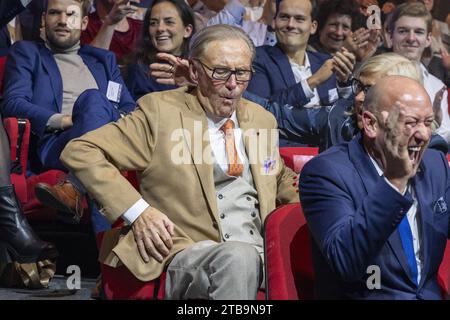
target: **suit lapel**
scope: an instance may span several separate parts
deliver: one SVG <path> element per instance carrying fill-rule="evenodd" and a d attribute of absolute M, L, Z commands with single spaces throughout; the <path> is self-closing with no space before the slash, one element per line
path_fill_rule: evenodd
<path fill-rule="evenodd" d="M 281 75 L 287 87 L 289 87 L 296 84 L 295 78 L 290 64 L 287 56 L 278 46 L 274 46 L 272 47 L 268 47 L 269 55 L 269 56 L 278 67 Z"/>
<path fill-rule="evenodd" d="M 250 112 L 246 105 L 247 103 L 245 100 L 241 99 L 240 105 L 237 109 L 237 117 L 239 122 L 239 126 L 242 132 L 246 154 L 250 165 L 254 186 L 257 192 L 259 203 L 259 209 L 261 217 L 263 217 L 269 212 L 265 202 L 260 200 L 265 198 L 263 195 L 267 192 L 265 176 L 263 175 L 264 171 L 264 161 L 266 158 L 262 159 L 260 158 L 266 156 L 273 157 L 272 140 L 270 136 L 268 136 L 266 132 L 261 132 L 260 128 L 255 127 L 254 113 Z"/>
<path fill-rule="evenodd" d="M 97 84 L 99 90 L 105 94 L 106 96 L 107 90 L 107 80 L 105 77 L 105 67 L 101 64 L 98 61 L 98 60 L 91 56 L 87 50 L 86 46 L 82 46 L 79 51 L 79 54 L 90 71 L 93 77 Z"/>
<path fill-rule="evenodd" d="M 194 95 L 186 93 L 186 101 L 187 107 L 192 111 L 187 114 L 181 114 L 181 119 L 185 141 L 191 155 L 191 159 L 197 172 L 202 189 L 208 204 L 216 222 L 220 225 L 218 219 L 216 196 L 215 189 L 213 171 L 213 166 L 206 161 L 204 155 L 205 151 L 209 150 L 212 152 L 210 145 L 207 120 L 203 109 Z"/>
<path fill-rule="evenodd" d="M 52 54 L 49 49 L 44 46 L 43 45 L 40 49 L 41 56 L 44 69 L 48 72 L 51 86 L 58 110 L 60 113 L 62 110 L 62 103 L 63 95 L 62 80 L 60 72 L 55 60 Z"/>
<path fill-rule="evenodd" d="M 418 202 L 418 219 L 420 231 L 419 237 L 421 242 L 421 256 L 423 257 L 421 275 L 421 280 L 419 284 L 419 287 L 423 285 L 425 278 L 423 275 L 426 275 L 428 271 L 430 256 L 432 251 L 431 250 L 430 245 L 432 242 L 430 238 L 428 238 L 433 236 L 428 232 L 429 226 L 433 224 L 433 217 L 432 213 L 424 205 L 426 202 L 424 198 L 430 192 L 424 188 L 425 184 L 423 166 L 421 165 L 419 170 L 413 180 L 413 186 L 415 190 L 415 195 Z"/>
<path fill-rule="evenodd" d="M 349 158 L 353 163 L 358 173 L 365 188 L 366 194 L 370 193 L 373 189 L 378 181 L 383 178 L 379 176 L 368 155 L 364 150 L 362 143 L 362 136 L 360 132 L 356 137 L 349 142 Z M 411 272 L 398 230 L 397 228 L 388 239 L 388 242 L 396 257 L 402 267 L 407 274 L 411 281 L 413 281 Z"/>

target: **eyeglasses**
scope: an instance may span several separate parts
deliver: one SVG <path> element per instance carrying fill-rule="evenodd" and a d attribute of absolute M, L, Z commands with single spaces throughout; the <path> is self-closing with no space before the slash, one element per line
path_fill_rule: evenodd
<path fill-rule="evenodd" d="M 364 85 L 360 80 L 356 78 L 352 78 L 351 81 L 351 85 L 353 93 L 355 96 L 359 94 L 360 92 L 364 92 L 364 94 L 367 94 L 368 90 L 370 89 L 372 85 Z"/>
<path fill-rule="evenodd" d="M 243 82 L 247 82 L 251 80 L 253 74 L 253 70 L 237 69 L 233 70 L 226 68 L 221 67 L 211 68 L 198 59 L 194 59 L 197 61 L 205 68 L 211 71 L 212 71 L 212 73 L 211 77 L 214 79 L 223 81 L 227 82 L 233 73 L 235 75 L 236 81 Z"/>

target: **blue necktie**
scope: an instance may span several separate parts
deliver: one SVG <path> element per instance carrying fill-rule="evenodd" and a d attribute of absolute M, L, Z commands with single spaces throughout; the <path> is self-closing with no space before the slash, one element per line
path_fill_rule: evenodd
<path fill-rule="evenodd" d="M 411 229 L 406 214 L 398 226 L 399 233 L 402 243 L 408 262 L 410 268 L 416 285 L 418 285 L 417 281 L 418 277 L 418 270 L 414 250 L 413 241 L 413 237 Z"/>

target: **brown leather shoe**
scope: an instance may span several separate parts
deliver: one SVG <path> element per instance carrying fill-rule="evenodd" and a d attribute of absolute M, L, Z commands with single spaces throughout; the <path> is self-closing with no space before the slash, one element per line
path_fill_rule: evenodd
<path fill-rule="evenodd" d="M 78 224 L 83 214 L 83 194 L 78 191 L 73 184 L 68 181 L 63 181 L 54 186 L 52 186 L 46 183 L 38 183 L 35 187 L 35 192 L 36 196 L 40 202 L 61 212 L 70 214 L 71 219 Z"/>

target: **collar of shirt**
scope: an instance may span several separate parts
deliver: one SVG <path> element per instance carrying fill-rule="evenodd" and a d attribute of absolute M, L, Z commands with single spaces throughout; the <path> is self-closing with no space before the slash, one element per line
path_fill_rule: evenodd
<path fill-rule="evenodd" d="M 225 142 L 225 138 L 224 133 L 220 129 L 225 122 L 230 119 L 234 122 L 234 132 L 235 144 L 238 156 L 242 163 L 246 164 L 248 162 L 243 141 L 242 132 L 239 125 L 236 113 L 234 111 L 230 118 L 225 118 L 224 118 L 217 122 L 214 122 L 211 118 L 207 117 L 211 149 L 216 161 L 220 166 L 225 173 L 228 168 L 228 159 L 226 153 Z"/>
<path fill-rule="evenodd" d="M 239 128 L 239 126 L 237 118 L 236 112 L 235 110 L 229 118 L 224 118 L 217 122 L 215 122 L 209 117 L 207 117 L 208 125 L 208 127 L 209 129 L 214 131 L 215 132 L 223 132 L 219 130 L 225 122 L 229 119 L 231 119 L 234 123 L 234 127 L 235 129 Z"/>
<path fill-rule="evenodd" d="M 424 79 L 424 82 L 427 77 L 428 79 L 429 73 L 426 67 L 421 63 L 420 62 L 420 67 L 422 71 Z"/>
<path fill-rule="evenodd" d="M 299 70 L 299 71 L 304 72 L 311 72 L 311 68 L 310 63 L 308 56 L 308 55 L 305 51 L 304 58 L 304 64 L 302 65 L 300 65 L 293 61 L 289 59 L 289 61 L 291 65 L 291 67 L 300 69 Z"/>

